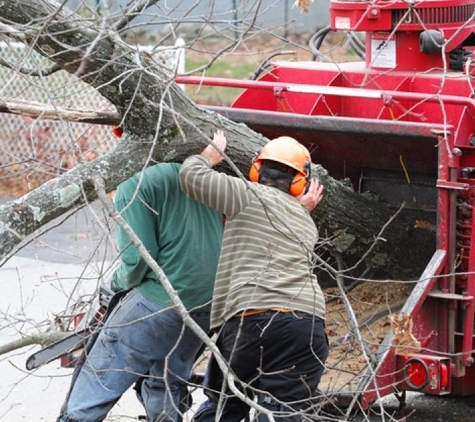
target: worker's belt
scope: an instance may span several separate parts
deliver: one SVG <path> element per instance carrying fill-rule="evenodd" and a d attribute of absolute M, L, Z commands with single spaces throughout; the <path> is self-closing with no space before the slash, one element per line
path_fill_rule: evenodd
<path fill-rule="evenodd" d="M 272 307 L 274 308 L 260 309 L 249 309 L 244 311 L 238 312 L 238 313 L 233 316 L 235 317 L 244 317 L 261 314 L 268 312 L 285 312 L 283 313 L 294 312 L 290 309 L 288 308 Z"/>

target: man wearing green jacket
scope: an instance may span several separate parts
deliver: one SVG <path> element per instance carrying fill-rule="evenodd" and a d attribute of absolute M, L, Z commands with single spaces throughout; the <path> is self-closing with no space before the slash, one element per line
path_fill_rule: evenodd
<path fill-rule="evenodd" d="M 58 421 L 63 422 L 101 422 L 124 392 L 145 374 L 141 393 L 148 421 L 177 421 L 181 387 L 189 379 L 194 360 L 202 342 L 183 322 L 163 286 L 132 244 L 124 231 L 118 227 L 118 244 L 121 255 L 121 264 L 113 276 L 113 285 L 117 290 L 132 289 L 112 312 L 72 384 L 71 389 Z M 180 190 L 178 175 L 180 165 L 175 163 L 154 165 L 118 186 L 114 205 L 142 241 L 145 247 L 164 272 L 192 317 L 206 332 L 209 328 L 209 312 L 222 237 L 222 217 L 218 212 L 190 198 Z"/>

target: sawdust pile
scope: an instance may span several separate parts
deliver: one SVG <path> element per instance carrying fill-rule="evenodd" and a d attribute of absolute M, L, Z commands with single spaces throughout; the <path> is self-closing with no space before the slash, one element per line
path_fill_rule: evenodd
<path fill-rule="evenodd" d="M 328 391 L 354 390 L 364 374 L 367 367 L 367 357 L 377 352 L 381 343 L 391 329 L 391 315 L 398 313 L 406 301 L 414 284 L 409 284 L 389 282 L 365 282 L 347 294 L 358 323 L 358 331 L 353 329 L 350 317 L 341 298 L 337 288 L 325 289 L 327 304 L 327 333 L 330 345 L 330 353 L 326 363 L 327 368 L 321 382 L 321 391 Z M 359 338 L 363 339 L 366 352 L 366 357 Z"/>

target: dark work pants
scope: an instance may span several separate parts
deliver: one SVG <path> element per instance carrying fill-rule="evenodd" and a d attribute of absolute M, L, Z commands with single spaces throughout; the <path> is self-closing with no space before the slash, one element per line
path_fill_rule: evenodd
<path fill-rule="evenodd" d="M 251 399 L 256 396 L 260 405 L 272 411 L 275 418 L 280 422 L 300 421 L 302 419 L 295 413 L 311 405 L 309 399 L 316 395 L 318 385 L 324 369 L 324 363 L 328 354 L 328 343 L 325 331 L 324 321 L 313 315 L 301 312 L 283 313 L 271 311 L 242 318 L 235 317 L 228 320 L 218 336 L 217 344 L 224 358 L 229 361 L 232 370 L 238 379 L 254 387 L 241 390 Z M 194 418 L 195 422 L 215 422 L 218 398 L 223 382 L 223 374 L 212 358 L 208 368 L 206 384 L 209 400 L 201 406 Z M 228 390 L 220 420 L 226 422 L 237 422 L 248 416 L 250 408 Z M 268 421 L 266 415 L 259 415 L 258 422 Z M 264 393 L 254 394 L 253 388 L 264 391 Z"/>

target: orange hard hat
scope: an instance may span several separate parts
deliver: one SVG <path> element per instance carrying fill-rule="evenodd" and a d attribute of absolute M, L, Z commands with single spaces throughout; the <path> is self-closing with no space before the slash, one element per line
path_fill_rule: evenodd
<path fill-rule="evenodd" d="M 311 161 L 310 153 L 306 147 L 293 138 L 288 136 L 281 136 L 270 141 L 263 147 L 256 161 L 266 160 L 267 159 L 282 163 L 302 173 L 306 171 L 305 167 L 307 163 Z"/>
<path fill-rule="evenodd" d="M 296 170 L 297 174 L 292 182 L 290 193 L 295 196 L 300 195 L 305 189 L 307 182 L 311 160 L 310 154 L 307 148 L 293 138 L 288 136 L 281 136 L 270 141 L 264 146 L 259 154 L 253 162 L 249 174 L 249 179 L 254 182 L 258 182 L 261 165 L 262 160 L 271 160 L 288 166 Z"/>

